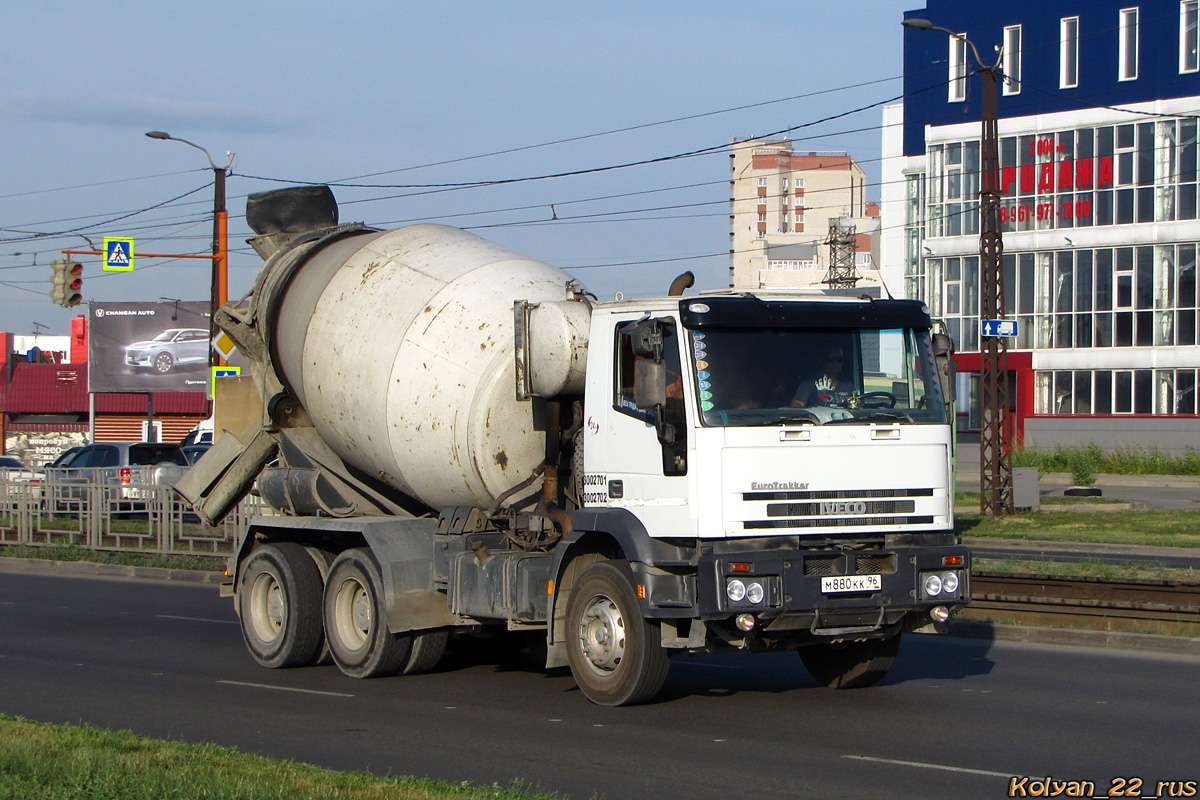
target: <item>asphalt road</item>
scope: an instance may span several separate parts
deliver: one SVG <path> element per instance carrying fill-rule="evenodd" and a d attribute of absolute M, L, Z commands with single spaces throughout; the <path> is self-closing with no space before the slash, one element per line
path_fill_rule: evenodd
<path fill-rule="evenodd" d="M 839 692 L 814 686 L 792 653 L 676 660 L 661 701 L 641 708 L 608 709 L 589 705 L 565 672 L 546 673 L 526 663 L 499 661 L 486 651 L 452 654 L 434 674 L 368 681 L 346 679 L 333 666 L 275 672 L 256 667 L 244 651 L 231 603 L 210 586 L 0 573 L 0 711 L 48 722 L 92 723 L 155 737 L 215 742 L 249 751 L 346 770 L 360 769 L 488 784 L 516 779 L 577 798 L 836 798 L 1004 797 L 1012 776 L 1095 781 L 1098 795 L 1108 791 L 1110 779 L 1136 777 L 1148 782 L 1200 780 L 1194 745 L 1200 732 L 1200 659 L 927 636 L 910 636 L 889 679 L 873 689 Z"/>

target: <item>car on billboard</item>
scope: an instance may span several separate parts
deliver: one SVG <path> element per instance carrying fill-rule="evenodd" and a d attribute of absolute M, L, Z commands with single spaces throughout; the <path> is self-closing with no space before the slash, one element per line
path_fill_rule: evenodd
<path fill-rule="evenodd" d="M 125 364 L 137 368 L 148 368 L 159 374 L 166 374 L 179 365 L 202 363 L 208 363 L 209 331 L 203 329 L 183 328 L 164 330 L 152 339 L 133 343 L 125 346 Z"/>

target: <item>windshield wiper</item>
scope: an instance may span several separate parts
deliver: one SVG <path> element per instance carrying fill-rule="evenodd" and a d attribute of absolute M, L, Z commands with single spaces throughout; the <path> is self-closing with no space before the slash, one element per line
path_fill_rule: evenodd
<path fill-rule="evenodd" d="M 905 412 L 891 411 L 883 411 L 881 410 L 850 418 L 832 420 L 826 423 L 831 425 L 884 420 L 885 421 L 897 421 L 912 424 L 916 424 L 911 416 Z"/>
<path fill-rule="evenodd" d="M 753 423 L 755 427 L 795 424 L 804 425 L 816 425 L 820 424 L 818 420 L 811 416 L 782 415 L 759 423 Z"/>

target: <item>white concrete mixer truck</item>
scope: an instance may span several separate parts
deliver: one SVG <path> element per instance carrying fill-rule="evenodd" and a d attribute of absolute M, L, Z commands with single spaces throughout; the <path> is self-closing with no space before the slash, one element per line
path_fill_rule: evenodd
<path fill-rule="evenodd" d="M 598 302 L 561 271 L 458 229 L 424 224 L 388 231 L 337 223 L 336 203 L 326 186 L 252 194 L 246 213 L 265 263 L 248 298 L 220 309 L 217 321 L 249 359 L 262 404 L 261 421 L 244 431 L 226 431 L 177 488 L 209 523 L 223 518 L 252 487 L 278 512 L 248 520 L 229 569 L 245 641 L 255 660 L 271 668 L 305 666 L 329 657 L 348 675 L 362 678 L 428 671 L 438 664 L 450 637 L 522 630 L 544 644 L 546 668 L 568 666 L 585 697 L 605 706 L 646 702 L 663 687 L 671 657 L 733 648 L 752 651 L 793 649 L 817 682 L 844 689 L 872 684 L 887 674 L 905 631 L 936 628 L 969 599 L 969 554 L 953 532 L 952 415 L 948 409 L 948 338 L 935 334 L 927 310 L 916 301 L 730 291 L 684 295 L 682 280 L 664 297 Z"/>

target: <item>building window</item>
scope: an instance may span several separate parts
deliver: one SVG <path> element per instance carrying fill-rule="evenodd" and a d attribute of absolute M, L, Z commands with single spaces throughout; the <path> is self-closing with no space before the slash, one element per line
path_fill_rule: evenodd
<path fill-rule="evenodd" d="M 767 187 L 767 177 L 758 177 L 758 187 Z"/>
<path fill-rule="evenodd" d="M 1079 32 L 1079 16 L 1060 19 L 1060 88 L 1073 88 L 1078 86 Z"/>
<path fill-rule="evenodd" d="M 1003 91 L 1004 95 L 1012 95 L 1019 94 L 1021 89 L 1022 35 L 1022 30 L 1020 25 L 1005 27 L 1004 32 L 1003 59 L 1002 67 L 1004 75 Z"/>
<path fill-rule="evenodd" d="M 1200 22 L 1200 0 L 1182 0 L 1180 4 L 1180 44 L 1179 67 L 1180 74 L 1200 71 L 1200 32 L 1198 32 L 1198 22 Z"/>
<path fill-rule="evenodd" d="M 1119 80 L 1123 81 L 1134 80 L 1138 77 L 1138 46 L 1139 42 L 1138 19 L 1138 7 L 1119 10 Z"/>
<path fill-rule="evenodd" d="M 949 81 L 948 102 L 964 102 L 966 95 L 967 53 L 966 33 L 962 33 L 949 38 Z"/>

